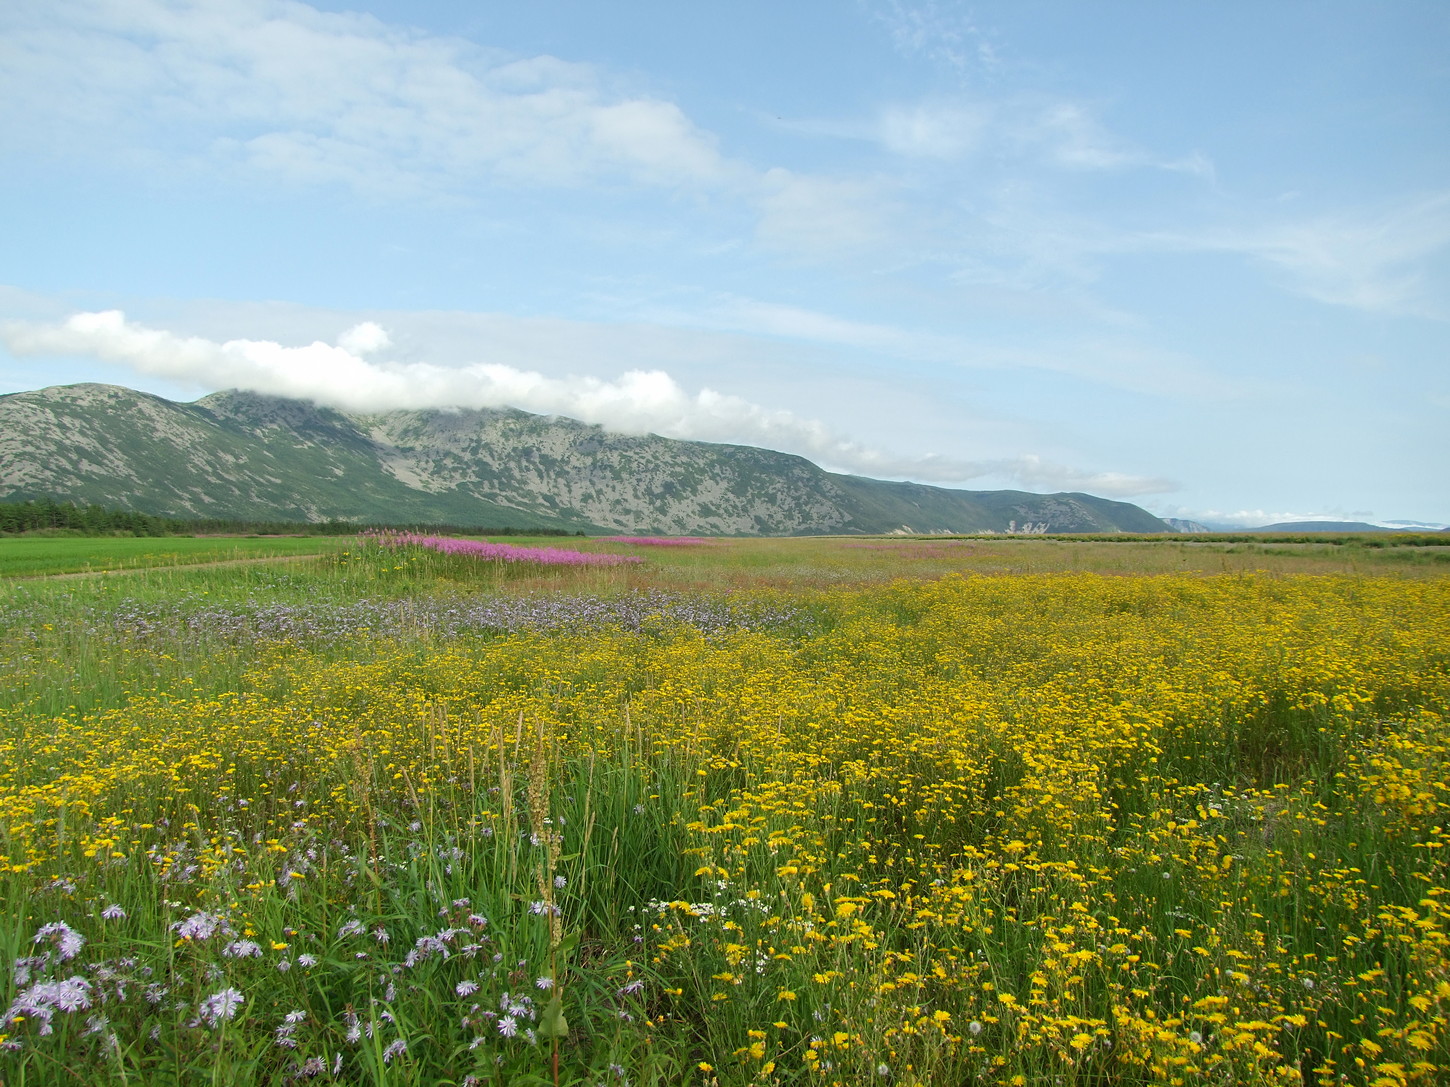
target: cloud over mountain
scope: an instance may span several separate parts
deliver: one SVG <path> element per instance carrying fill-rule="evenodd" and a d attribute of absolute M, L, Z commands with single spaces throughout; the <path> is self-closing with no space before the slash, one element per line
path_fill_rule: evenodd
<path fill-rule="evenodd" d="M 691 394 L 663 370 L 630 370 L 613 379 L 574 375 L 560 378 L 497 363 L 478 362 L 456 367 L 374 358 L 391 344 L 386 329 L 367 321 L 345 331 L 334 345 L 319 341 L 296 347 L 265 340 L 238 339 L 221 342 L 154 329 L 127 320 L 120 310 L 78 313 L 59 323 L 8 322 L 0 326 L 0 339 L 19 356 L 86 356 L 132 368 L 141 373 L 216 388 L 235 387 L 362 412 L 400 409 L 514 407 L 535 413 L 564 415 L 630 434 L 654 433 L 673 438 L 752 444 L 801 454 L 831 469 L 940 482 L 963 482 L 993 474 L 1010 476 L 1028 488 L 1085 490 L 1111 497 L 1127 497 L 1171 490 L 1172 483 L 1114 473 L 1092 473 L 1050 463 L 1032 455 L 974 462 L 936 456 L 904 457 L 865 447 L 820 422 L 705 387 Z"/>

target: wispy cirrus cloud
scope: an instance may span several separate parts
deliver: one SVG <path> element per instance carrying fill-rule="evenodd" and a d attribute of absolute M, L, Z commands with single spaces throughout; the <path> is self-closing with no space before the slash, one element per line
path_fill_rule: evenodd
<path fill-rule="evenodd" d="M 999 64 L 997 50 L 989 35 L 978 26 L 965 5 L 947 0 L 922 0 L 913 4 L 902 0 L 885 0 L 867 5 L 872 18 L 886 29 L 896 50 L 905 56 L 925 59 L 961 76 L 992 71 Z"/>
<path fill-rule="evenodd" d="M 1450 251 L 1450 190 L 1398 201 L 1386 206 L 1269 223 L 1249 228 L 1207 229 L 1195 232 L 1167 232 L 1145 235 L 1138 244 L 1190 251 L 1229 252 L 1250 257 L 1277 271 L 1286 287 L 1304 296 L 1326 304 L 1373 312 L 1446 319 L 1450 313 L 1445 301 L 1443 260 Z"/>
<path fill-rule="evenodd" d="M 762 180 L 757 238 L 770 248 L 818 256 L 842 254 L 896 244 L 895 232 L 900 229 L 899 209 L 893 206 L 891 184 L 880 179 L 836 178 L 774 168 L 766 172 Z"/>
<path fill-rule="evenodd" d="M 639 312 L 642 319 L 654 325 L 718 331 L 848 349 L 917 362 L 949 365 L 962 371 L 1009 371 L 1035 374 L 1038 381 L 1060 376 L 1092 384 L 1177 400 L 1231 401 L 1262 392 L 1260 383 L 1223 378 L 1186 353 L 1145 346 L 1130 336 L 1103 334 L 1035 345 L 1021 345 L 959 332 L 939 332 L 858 319 L 796 305 L 720 293 L 700 300 L 693 307 L 673 309 L 652 306 Z"/>
<path fill-rule="evenodd" d="M 221 342 L 154 329 L 128 321 L 121 311 L 78 313 L 59 323 L 12 321 L 0 325 L 0 340 L 17 356 L 84 356 L 122 365 L 146 374 L 215 388 L 238 387 L 279 396 L 307 399 L 346 410 L 511 407 L 546 414 L 563 414 L 627 433 L 655 433 L 684 439 L 755 444 L 801 454 L 837 470 L 959 483 L 988 476 L 1008 477 L 1030 488 L 1088 490 L 1118 498 L 1172 490 L 1171 481 L 1074 469 L 1031 455 L 975 461 L 933 455 L 906 457 L 870 448 L 815 420 L 704 387 L 691 394 L 663 370 L 631 370 L 613 379 L 574 375 L 561 378 L 502 364 L 478 363 L 448 367 L 422 362 L 395 362 L 382 357 L 392 345 L 387 331 L 370 321 L 345 330 L 336 342 L 288 346 L 272 341 L 244 339 Z"/>

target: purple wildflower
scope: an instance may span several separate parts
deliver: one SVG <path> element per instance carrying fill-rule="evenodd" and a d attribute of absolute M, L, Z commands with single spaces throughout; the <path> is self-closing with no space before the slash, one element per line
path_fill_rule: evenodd
<path fill-rule="evenodd" d="M 4 1022 L 9 1024 L 18 1020 L 33 1020 L 39 1023 L 38 1035 L 47 1035 L 53 1032 L 51 1021 L 56 1010 L 67 1014 L 88 1009 L 91 1004 L 90 983 L 83 977 L 74 976 L 60 981 L 45 981 L 34 984 L 17 996 L 5 1013 Z"/>
<path fill-rule="evenodd" d="M 207 998 L 202 1004 L 199 1010 L 199 1019 L 209 1026 L 214 1026 L 219 1022 L 228 1021 L 234 1018 L 241 1005 L 245 1002 L 245 998 L 241 992 L 234 988 L 229 987 Z"/>
<path fill-rule="evenodd" d="M 398 1039 L 393 1042 L 384 1050 L 383 1057 L 384 1063 L 390 1063 L 395 1058 L 406 1054 L 408 1050 L 408 1046 L 406 1041 L 402 1039 Z"/>
<path fill-rule="evenodd" d="M 36 945 L 44 941 L 54 944 L 57 949 L 58 958 L 63 962 L 78 955 L 85 942 L 85 938 L 66 924 L 58 921 L 46 924 L 39 930 L 33 940 Z"/>
<path fill-rule="evenodd" d="M 219 932 L 224 935 L 230 935 L 234 933 L 227 920 L 222 916 L 205 911 L 199 911 L 191 916 L 172 925 L 172 928 L 182 940 L 207 940 Z"/>

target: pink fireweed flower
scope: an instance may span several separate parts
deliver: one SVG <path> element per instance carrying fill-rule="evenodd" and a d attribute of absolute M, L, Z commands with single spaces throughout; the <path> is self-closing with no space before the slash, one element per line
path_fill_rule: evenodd
<path fill-rule="evenodd" d="M 411 533 L 384 532 L 373 537 L 379 545 L 392 549 L 409 546 L 420 547 L 443 554 L 475 558 L 486 561 L 534 563 L 541 565 L 568 565 L 577 566 L 600 565 L 608 566 L 642 562 L 638 557 L 587 553 L 552 547 L 531 547 Z"/>

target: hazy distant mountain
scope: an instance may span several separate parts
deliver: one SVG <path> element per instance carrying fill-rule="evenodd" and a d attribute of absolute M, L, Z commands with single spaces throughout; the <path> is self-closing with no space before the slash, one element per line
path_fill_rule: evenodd
<path fill-rule="evenodd" d="M 1421 531 L 1412 529 L 1392 528 L 1372 523 L 1345 521 L 1303 521 L 1275 523 L 1250 530 L 1256 532 L 1328 532 L 1333 533 L 1364 532 Z"/>
<path fill-rule="evenodd" d="M 1165 532 L 1168 525 L 1135 505 L 1074 493 L 1042 495 L 1016 491 L 965 491 L 828 473 L 801 457 L 750 447 L 616 434 L 577 421 L 507 409 L 348 414 L 305 402 L 234 391 L 216 393 L 188 405 L 111 385 L 83 384 L 0 396 L 0 500 L 52 497 L 182 517 L 410 522 L 719 535 L 998 531 Z"/>
<path fill-rule="evenodd" d="M 1167 517 L 1162 519 L 1173 532 L 1183 534 L 1199 534 L 1212 533 L 1214 530 L 1196 521 L 1184 519 Z"/>

